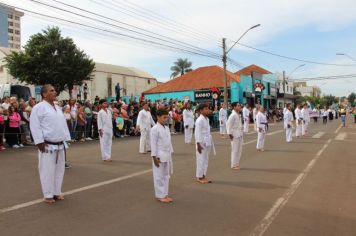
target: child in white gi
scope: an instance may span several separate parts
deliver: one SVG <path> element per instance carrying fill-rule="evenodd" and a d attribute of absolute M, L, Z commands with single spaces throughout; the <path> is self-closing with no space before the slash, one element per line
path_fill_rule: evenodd
<path fill-rule="evenodd" d="M 194 115 L 192 110 L 191 109 L 191 104 L 187 102 L 186 107 L 183 112 L 183 118 L 184 126 L 185 142 L 186 144 L 190 144 L 192 141 L 192 137 L 194 125 Z"/>
<path fill-rule="evenodd" d="M 155 126 L 151 129 L 151 155 L 153 159 L 153 165 L 152 163 L 154 184 L 155 196 L 159 202 L 166 203 L 170 203 L 174 200 L 168 196 L 169 184 L 170 175 L 171 175 L 173 171 L 172 160 L 173 146 L 172 148 L 171 137 L 169 127 L 165 126 L 167 122 L 168 118 L 168 110 L 162 108 L 157 111 L 157 122 Z"/>
<path fill-rule="evenodd" d="M 265 114 L 264 113 L 264 108 L 261 106 L 260 105 L 259 111 L 256 116 L 256 121 L 258 136 L 256 148 L 259 151 L 264 151 L 264 145 L 266 134 L 268 127 L 268 122 Z"/>
<path fill-rule="evenodd" d="M 208 166 L 209 158 L 209 154 L 212 148 L 215 154 L 215 151 L 213 141 L 210 132 L 210 126 L 208 116 L 211 112 L 209 109 L 207 104 L 200 104 L 197 109 L 200 113 L 200 115 L 196 121 L 195 128 L 196 152 L 196 176 L 198 182 L 203 184 L 212 183 L 206 177 Z"/>
<path fill-rule="evenodd" d="M 231 140 L 231 168 L 234 170 L 240 170 L 240 165 L 239 165 L 242 153 L 243 137 L 242 124 L 240 112 L 242 106 L 238 103 L 233 103 L 232 105 L 233 109 L 232 113 L 229 117 L 227 123 L 227 132 Z"/>
<path fill-rule="evenodd" d="M 151 115 L 148 104 L 144 102 L 142 106 L 144 108 L 139 112 L 137 120 L 136 129 L 138 131 L 141 133 L 140 138 L 139 153 L 144 154 L 151 151 L 150 144 L 150 137 L 151 127 L 155 125 L 155 123 Z"/>
<path fill-rule="evenodd" d="M 292 142 L 292 135 L 293 119 L 293 115 L 291 111 L 291 105 L 289 104 L 287 104 L 286 111 L 284 113 L 284 128 L 286 132 L 286 142 Z"/>
<path fill-rule="evenodd" d="M 227 112 L 225 108 L 225 104 L 222 104 L 219 112 L 219 120 L 220 134 L 223 138 L 225 136 L 226 132 L 226 126 L 227 116 Z"/>

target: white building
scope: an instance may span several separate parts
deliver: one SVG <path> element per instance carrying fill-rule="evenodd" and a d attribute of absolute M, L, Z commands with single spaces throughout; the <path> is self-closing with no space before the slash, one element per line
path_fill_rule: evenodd
<path fill-rule="evenodd" d="M 315 86 L 309 86 L 308 87 L 307 82 L 295 82 L 294 85 L 294 89 L 299 92 L 300 92 L 301 96 L 319 97 L 321 95 L 321 91 L 319 87 Z"/>
<path fill-rule="evenodd" d="M 115 86 L 119 82 L 122 89 L 121 96 L 139 96 L 143 92 L 157 86 L 157 80 L 153 76 L 146 72 L 136 68 L 99 63 L 95 63 L 95 68 L 92 74 L 92 80 L 86 82 L 88 86 L 87 97 L 88 100 L 93 100 L 97 94 L 100 98 L 115 97 Z M 32 96 L 40 99 L 39 89 L 35 89 L 35 86 L 21 83 L 10 75 L 5 67 L 6 63 L 3 61 L 4 57 L 8 55 L 13 51 L 20 51 L 16 49 L 4 48 L 0 48 L 0 86 L 5 84 L 18 85 L 24 85 L 30 88 Z M 84 99 L 84 94 L 83 87 L 79 88 L 77 85 L 72 94 L 73 98 L 77 98 L 78 93 L 81 93 L 81 99 Z M 61 99 L 69 99 L 69 92 L 62 92 L 59 97 Z"/>
<path fill-rule="evenodd" d="M 283 80 L 283 76 L 282 74 L 278 74 L 278 79 L 276 83 L 276 84 L 278 91 L 277 107 L 283 108 L 287 104 L 289 103 L 294 104 L 295 99 L 294 92 L 294 83 L 290 80 L 287 79 Z"/>
<path fill-rule="evenodd" d="M 21 47 L 21 17 L 25 14 L 22 12 L 18 11 L 13 8 L 11 8 L 7 7 L 2 4 L 0 4 L 0 47 L 7 47 L 16 49 L 20 49 Z"/>

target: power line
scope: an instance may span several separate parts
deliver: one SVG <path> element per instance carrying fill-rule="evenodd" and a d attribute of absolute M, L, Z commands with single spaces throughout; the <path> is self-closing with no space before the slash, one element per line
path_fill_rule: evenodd
<path fill-rule="evenodd" d="M 220 55 L 210 52 L 207 50 L 203 49 L 187 44 L 189 46 L 182 45 L 182 42 L 175 40 L 176 42 L 173 42 L 171 40 L 167 40 L 160 38 L 161 37 L 165 37 L 165 36 L 157 34 L 160 37 L 155 36 L 154 36 L 134 30 L 124 27 L 113 24 L 88 16 L 83 15 L 69 10 L 58 7 L 35 0 L 28 0 L 42 5 L 69 13 L 78 16 L 98 22 L 117 28 L 131 32 L 137 34 L 147 37 L 153 38 L 153 39 L 161 41 L 172 44 L 177 44 L 176 41 L 177 42 L 184 47 L 189 48 L 189 50 L 192 50 L 207 54 L 209 54 L 216 57 L 220 57 Z M 55 0 L 51 0 L 80 10 L 88 13 L 97 15 L 104 18 L 109 18 L 107 17 L 103 16 L 83 9 Z M 133 26 L 137 28 L 141 29 L 139 30 L 148 31 L 138 27 Z M 154 35 L 155 33 L 153 32 L 147 31 Z M 108 19 L 115 21 L 117 21 L 116 20 L 110 18 Z M 125 23 L 121 22 L 119 23 L 123 24 L 130 25 Z M 133 27 L 131 24 L 130 26 Z"/>
<path fill-rule="evenodd" d="M 18 9 L 22 11 L 28 12 L 33 14 L 38 15 L 49 18 L 54 19 L 65 22 L 86 27 L 92 29 L 112 34 L 120 36 L 138 41 L 152 44 L 164 47 L 171 50 L 184 52 L 189 54 L 196 55 L 213 58 L 213 59 L 217 59 L 217 58 L 210 55 L 208 55 L 192 51 L 186 49 L 164 44 L 150 40 L 145 39 L 126 34 L 109 30 L 88 25 L 82 23 L 76 22 L 70 20 L 64 19 L 57 17 L 51 16 L 26 9 L 19 7 L 15 7 Z M 3 3 L 5 5 L 9 7 L 15 8 L 14 6 Z"/>
<path fill-rule="evenodd" d="M 325 76 L 313 77 L 305 78 L 295 79 L 289 80 L 293 82 L 298 82 L 318 80 L 340 79 L 351 78 L 356 78 L 356 74 L 348 74 L 346 75 L 337 75 Z"/>
<path fill-rule="evenodd" d="M 290 60 L 292 60 L 306 63 L 313 64 L 329 66 L 356 66 L 356 64 L 340 64 L 326 63 L 313 61 L 302 59 L 297 58 L 288 56 L 281 55 L 273 52 L 271 52 L 253 47 L 242 43 L 237 43 L 240 45 L 247 48 L 251 49 L 267 54 L 282 58 Z"/>

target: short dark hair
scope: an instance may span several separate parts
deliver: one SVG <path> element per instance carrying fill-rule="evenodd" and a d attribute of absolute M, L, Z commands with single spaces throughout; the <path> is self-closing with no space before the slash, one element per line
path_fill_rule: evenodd
<path fill-rule="evenodd" d="M 167 109 L 163 108 L 159 108 L 156 113 L 157 117 L 163 116 L 164 115 L 168 115 L 168 113 Z"/>
<path fill-rule="evenodd" d="M 233 108 L 237 106 L 237 105 L 241 105 L 240 104 L 239 102 L 234 102 L 231 104 Z"/>
<path fill-rule="evenodd" d="M 203 110 L 204 108 L 209 107 L 208 104 L 204 103 L 198 105 L 196 110 L 199 111 Z"/>
<path fill-rule="evenodd" d="M 105 99 L 100 99 L 99 104 L 104 104 L 102 103 L 107 102 L 107 100 Z"/>

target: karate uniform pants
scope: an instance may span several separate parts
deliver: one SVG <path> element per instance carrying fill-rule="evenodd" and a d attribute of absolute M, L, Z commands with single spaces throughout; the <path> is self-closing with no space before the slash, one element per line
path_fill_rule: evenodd
<path fill-rule="evenodd" d="M 187 144 L 192 142 L 192 140 L 193 128 L 185 128 L 184 132 L 185 134 L 185 143 Z"/>
<path fill-rule="evenodd" d="M 301 136 L 302 132 L 302 124 L 298 124 L 297 122 L 296 127 L 296 135 L 297 137 Z"/>
<path fill-rule="evenodd" d="M 151 150 L 150 145 L 150 133 L 151 129 L 142 129 L 141 132 L 140 141 L 139 152 L 142 153 L 146 153 L 144 152 L 149 151 Z"/>
<path fill-rule="evenodd" d="M 226 124 L 225 121 L 223 125 L 220 124 L 219 126 L 220 128 L 220 134 L 222 135 L 227 133 L 226 130 Z"/>
<path fill-rule="evenodd" d="M 245 120 L 244 124 L 244 128 L 243 132 L 246 133 L 248 133 L 249 129 L 249 121 L 247 121 Z"/>
<path fill-rule="evenodd" d="M 158 168 L 155 166 L 153 161 L 152 160 L 153 177 L 154 183 L 155 197 L 158 198 L 164 198 L 169 195 L 168 194 L 169 189 L 170 169 L 169 162 L 161 162 L 159 167 Z"/>
<path fill-rule="evenodd" d="M 104 132 L 102 137 L 100 137 L 100 144 L 101 150 L 102 160 L 106 160 L 111 159 L 112 141 L 112 139 L 113 133 L 109 132 Z"/>
<path fill-rule="evenodd" d="M 286 128 L 286 140 L 287 142 L 291 142 L 292 140 L 292 128 Z"/>
<path fill-rule="evenodd" d="M 258 135 L 256 148 L 259 149 L 264 149 L 264 146 L 266 134 L 265 132 L 258 132 Z"/>
<path fill-rule="evenodd" d="M 308 128 L 309 122 L 306 122 L 302 124 L 302 135 L 306 135 L 308 131 Z"/>
<path fill-rule="evenodd" d="M 38 164 L 40 180 L 43 194 L 44 198 L 51 198 L 61 195 L 61 190 L 65 169 L 65 154 L 64 150 L 59 150 L 57 163 L 56 164 L 57 151 L 50 152 L 46 153 L 39 152 L 38 159 L 39 160 Z"/>
<path fill-rule="evenodd" d="M 209 155 L 211 148 L 211 146 L 203 146 L 203 149 L 200 154 L 197 149 L 196 152 L 196 177 L 198 178 L 202 178 L 202 177 L 207 175 L 208 164 L 209 160 Z"/>
<path fill-rule="evenodd" d="M 239 166 L 240 161 L 242 153 L 243 139 L 244 138 L 240 137 L 238 138 L 234 138 L 231 142 L 231 168 L 238 166 Z"/>

